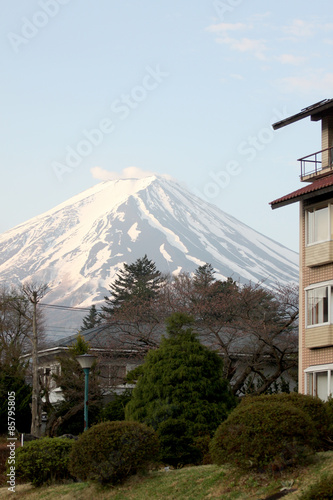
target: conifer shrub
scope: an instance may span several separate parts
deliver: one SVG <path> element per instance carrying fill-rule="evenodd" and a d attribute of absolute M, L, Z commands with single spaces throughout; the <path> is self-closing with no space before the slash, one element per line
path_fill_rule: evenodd
<path fill-rule="evenodd" d="M 89 480 L 104 485 L 109 484 L 113 485 L 121 482 L 131 475 L 147 470 L 156 460 L 159 447 L 158 439 L 153 429 L 136 422 L 114 421 L 100 423 L 85 431 L 74 444 L 70 457 L 69 469 L 74 476 L 80 480 Z"/>
<path fill-rule="evenodd" d="M 162 339 L 159 349 L 149 351 L 141 370 L 141 374 L 133 391 L 131 399 L 125 409 L 126 420 L 139 421 L 154 428 L 160 440 L 160 459 L 163 463 L 178 467 L 188 464 L 198 464 L 207 459 L 208 454 L 204 444 L 214 433 L 220 423 L 225 420 L 236 403 L 228 382 L 223 375 L 223 362 L 219 355 L 202 345 L 197 335 L 192 329 L 193 318 L 183 313 L 175 313 L 166 320 L 168 337 Z"/>
<path fill-rule="evenodd" d="M 329 447 L 329 444 L 331 432 L 331 419 L 328 405 L 319 398 L 294 392 L 289 394 L 285 393 L 281 393 L 268 395 L 252 396 L 245 397 L 242 401 L 240 405 L 255 404 L 258 402 L 267 402 L 269 405 L 271 402 L 291 405 L 303 411 L 312 419 L 316 440 L 315 447 L 316 451 L 320 451 Z"/>
<path fill-rule="evenodd" d="M 300 500 L 333 500 L 333 474 L 325 474 L 313 484 L 300 496 Z"/>
<path fill-rule="evenodd" d="M 157 433 L 159 439 L 161 452 L 160 455 L 161 461 L 176 468 L 188 463 L 200 463 L 202 456 L 200 449 L 191 435 L 188 421 L 181 417 L 179 418 L 170 418 L 164 421 L 158 426 Z"/>
<path fill-rule="evenodd" d="M 314 453 L 313 449 L 315 440 L 312 421 L 306 413 L 299 409 L 288 404 L 267 401 L 263 402 L 254 401 L 252 404 L 240 405 L 229 415 L 228 419 L 219 426 L 210 445 L 210 451 L 214 463 L 219 464 L 230 463 L 243 469 L 254 468 L 259 471 L 274 470 L 281 470 L 288 466 L 295 466 L 305 462 L 308 457 Z"/>
<path fill-rule="evenodd" d="M 28 442 L 22 447 L 16 449 L 16 474 L 19 479 L 31 482 L 33 486 L 39 487 L 43 485 L 73 479 L 68 469 L 69 455 L 73 444 L 73 440 L 64 438 L 52 438 L 46 437 L 40 439 Z"/>

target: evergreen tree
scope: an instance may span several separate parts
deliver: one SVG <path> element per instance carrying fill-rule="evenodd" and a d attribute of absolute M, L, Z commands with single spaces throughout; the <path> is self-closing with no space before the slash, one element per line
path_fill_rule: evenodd
<path fill-rule="evenodd" d="M 194 274 L 193 281 L 194 287 L 197 288 L 206 288 L 213 284 L 215 280 L 214 276 L 215 272 L 211 264 L 206 263 L 206 264 L 197 268 Z"/>
<path fill-rule="evenodd" d="M 192 328 L 193 319 L 184 313 L 175 313 L 167 319 L 167 326 L 168 338 L 163 338 L 160 347 L 156 350 L 149 352 L 143 365 L 142 374 L 133 390 L 132 397 L 126 408 L 126 419 L 145 423 L 153 427 L 158 433 L 161 444 L 161 459 L 165 462 L 175 466 L 186 463 L 199 463 L 202 459 L 202 451 L 199 440 L 207 441 L 217 427 L 227 416 L 234 404 L 234 400 L 227 382 L 222 376 L 223 368 L 222 360 L 218 355 L 201 344 Z"/>
<path fill-rule="evenodd" d="M 118 272 L 115 282 L 110 285 L 111 297 L 105 297 L 106 305 L 101 307 L 105 315 L 111 314 L 116 310 L 121 308 L 122 306 L 130 304 L 135 306 L 139 306 L 150 303 L 157 295 L 162 285 L 165 281 L 160 271 L 158 271 L 154 262 L 145 255 L 143 258 L 139 258 L 132 264 L 124 264 L 124 269 Z"/>
<path fill-rule="evenodd" d="M 81 332 L 95 327 L 99 325 L 102 319 L 100 315 L 97 311 L 95 305 L 92 305 L 89 311 L 89 314 L 83 318 L 83 324 L 80 329 Z"/>

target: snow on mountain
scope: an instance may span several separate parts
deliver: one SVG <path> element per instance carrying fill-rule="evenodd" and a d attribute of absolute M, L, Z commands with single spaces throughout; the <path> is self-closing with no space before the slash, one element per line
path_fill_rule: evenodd
<path fill-rule="evenodd" d="M 185 271 L 191 272 L 208 261 L 215 269 L 217 278 L 221 279 L 229 277 L 242 282 L 251 281 L 265 281 L 266 286 L 272 286 L 277 282 L 286 284 L 298 280 L 298 254 L 259 233 L 212 205 L 198 198 L 173 180 L 155 175 L 141 179 L 128 179 L 102 182 L 52 209 L 0 235 L 0 283 L 18 284 L 27 279 L 49 284 L 50 290 L 43 301 L 49 304 L 86 307 L 104 300 L 111 282 L 124 263 L 131 263 L 145 254 L 154 261 L 160 271 L 174 273 Z M 80 326 L 81 320 L 77 319 L 76 329 Z"/>

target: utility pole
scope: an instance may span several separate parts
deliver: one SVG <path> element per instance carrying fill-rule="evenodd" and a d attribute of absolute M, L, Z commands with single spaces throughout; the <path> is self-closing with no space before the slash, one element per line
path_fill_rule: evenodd
<path fill-rule="evenodd" d="M 37 437 L 41 436 L 40 435 L 40 430 L 41 426 L 39 406 L 39 390 L 38 367 L 38 343 L 37 320 L 37 292 L 33 291 L 31 299 L 30 299 L 33 305 L 33 327 L 32 350 L 32 362 L 33 372 L 32 395 L 32 413 L 31 434 Z"/>
<path fill-rule="evenodd" d="M 31 409 L 32 413 L 31 434 L 36 437 L 40 437 L 41 423 L 41 419 L 39 389 L 38 366 L 38 339 L 37 316 L 37 304 L 45 294 L 47 290 L 47 285 L 37 285 L 32 283 L 30 284 L 25 284 L 21 287 L 24 293 L 33 305 L 33 310 L 32 325 L 33 329 L 32 346 L 32 369 L 33 373 L 32 382 L 32 400 Z"/>

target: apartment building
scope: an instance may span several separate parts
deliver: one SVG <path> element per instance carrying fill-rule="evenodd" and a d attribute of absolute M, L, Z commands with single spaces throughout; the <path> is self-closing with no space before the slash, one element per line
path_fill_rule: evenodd
<path fill-rule="evenodd" d="M 272 202 L 270 206 L 274 209 L 293 203 L 299 202 L 300 212 L 299 222 L 300 246 L 300 313 L 299 336 L 299 392 L 317 396 L 324 400 L 333 394 L 333 152 L 333 99 L 326 99 L 304 109 L 300 112 L 273 125 L 274 130 L 308 117 L 313 121 L 321 121 L 321 149 L 315 153 L 299 159 L 301 171 L 300 180 L 307 185 Z"/>

